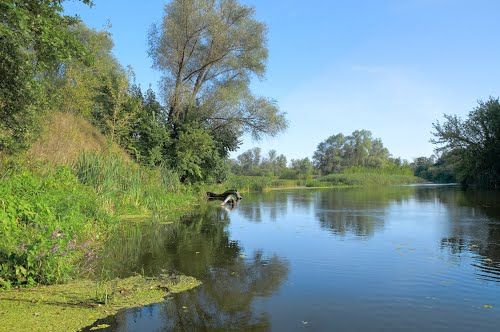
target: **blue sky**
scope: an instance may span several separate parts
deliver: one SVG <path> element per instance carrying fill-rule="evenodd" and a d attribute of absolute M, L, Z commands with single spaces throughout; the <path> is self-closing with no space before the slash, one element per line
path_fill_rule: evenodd
<path fill-rule="evenodd" d="M 498 21 L 500 1 L 490 0 L 341 0 L 278 1 L 260 0 L 241 1 L 256 8 L 257 18 L 268 25 L 268 38 L 269 58 L 266 79 L 253 81 L 252 86 L 254 93 L 276 99 L 282 110 L 287 112 L 290 125 L 288 130 L 277 137 L 255 142 L 247 137 L 236 155 L 253 146 L 260 146 L 264 151 L 274 149 L 290 158 L 311 157 L 318 143 L 334 133 L 349 133 L 357 129 L 370 129 L 375 137 L 380 137 L 393 155 L 408 159 L 433 153 L 433 146 L 429 142 L 432 123 L 446 113 L 465 115 L 476 105 L 477 100 L 500 95 L 500 25 Z M 147 55 L 147 32 L 151 24 L 161 20 L 165 1 L 94 0 L 95 6 L 89 9 L 74 1 L 67 2 L 65 6 L 68 14 L 78 13 L 85 23 L 94 28 L 103 28 L 109 21 L 115 45 L 114 53 L 123 66 L 132 65 L 141 86 L 147 87 L 150 83 L 155 90 L 161 74 L 151 69 L 151 61 Z"/>

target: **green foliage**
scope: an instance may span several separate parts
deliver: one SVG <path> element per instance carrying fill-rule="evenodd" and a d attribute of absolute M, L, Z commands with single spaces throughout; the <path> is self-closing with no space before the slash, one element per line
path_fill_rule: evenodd
<path fill-rule="evenodd" d="M 446 153 L 448 161 L 454 168 L 457 179 L 465 186 L 472 184 L 492 188 L 500 188 L 500 103 L 498 98 L 491 98 L 484 102 L 480 101 L 478 106 L 474 110 L 470 112 L 467 119 L 463 120 L 456 116 L 449 115 L 445 115 L 445 123 L 441 123 L 437 122 L 433 125 L 435 130 L 433 143 L 440 145 L 438 151 Z"/>
<path fill-rule="evenodd" d="M 134 72 L 129 68 L 127 72 L 117 61 L 112 53 L 113 42 L 108 31 L 98 31 L 88 28 L 82 24 L 74 25 L 71 30 L 77 38 L 88 50 L 91 61 L 84 62 L 79 59 L 73 59 L 65 61 L 59 77 L 54 80 L 60 100 L 58 107 L 63 110 L 78 114 L 88 119 L 114 142 L 121 146 L 140 163 L 149 166 L 157 166 L 165 161 L 166 151 L 170 144 L 170 136 L 171 132 L 166 124 L 164 109 L 156 99 L 154 92 L 150 89 L 144 94 L 134 82 Z"/>
<path fill-rule="evenodd" d="M 223 184 L 206 186 L 206 189 L 215 192 L 222 192 L 229 188 L 233 188 L 237 189 L 241 192 L 264 192 L 272 189 L 283 188 L 291 188 L 300 186 L 301 184 L 299 180 L 281 179 L 270 176 L 247 176 L 230 174 L 227 179 Z"/>
<path fill-rule="evenodd" d="M 411 166 L 414 170 L 414 175 L 416 176 L 435 183 L 453 183 L 456 181 L 453 168 L 448 159 L 447 155 L 445 154 L 440 157 L 437 160 L 435 156 L 431 156 L 430 158 L 424 157 L 420 157 L 415 159 Z"/>
<path fill-rule="evenodd" d="M 93 122 L 100 128 L 102 132 L 110 137 L 111 141 L 126 147 L 127 143 L 127 138 L 131 130 L 131 127 L 141 107 L 141 102 L 139 98 L 131 94 L 128 78 L 122 73 L 119 72 L 111 74 L 103 79 L 103 84 L 99 87 L 95 106 L 93 110 Z"/>
<path fill-rule="evenodd" d="M 381 167 L 388 163 L 390 155 L 388 151 L 383 145 L 381 139 L 374 139 L 371 132 L 366 130 L 358 130 L 353 132 L 349 137 L 342 134 L 333 135 L 319 144 L 314 154 L 313 159 L 315 167 L 323 174 L 337 173 L 341 171 L 345 168 L 356 166 L 365 167 Z"/>
<path fill-rule="evenodd" d="M 313 164 L 310 160 L 309 158 L 302 158 L 304 159 L 300 159 L 292 160 L 290 170 L 291 168 L 290 176 L 291 174 L 292 178 L 296 178 L 306 180 L 311 180 L 314 173 L 314 168 Z"/>
<path fill-rule="evenodd" d="M 127 150 L 142 164 L 150 166 L 158 166 L 165 162 L 167 152 L 171 145 L 171 131 L 166 122 L 164 115 L 164 109 L 157 100 L 153 91 L 149 88 L 143 96 L 141 92 L 137 87 L 136 92 L 137 97 L 142 104 L 137 113 L 128 136 Z"/>
<path fill-rule="evenodd" d="M 193 183 L 199 181 L 206 181 L 208 182 L 215 181 L 219 182 L 225 178 L 224 169 L 222 165 L 223 161 L 218 154 L 215 144 L 208 132 L 199 127 L 191 126 L 186 126 L 180 131 L 178 139 L 175 141 L 174 152 L 172 159 L 172 166 L 180 175 L 181 180 L 184 182 Z M 216 175 L 220 176 L 222 178 L 216 178 Z"/>
<path fill-rule="evenodd" d="M 347 168 L 342 172 L 345 174 L 374 174 L 385 175 L 392 176 L 390 175 L 403 176 L 407 176 L 411 177 L 414 175 L 412 168 L 408 165 L 404 165 L 388 164 L 380 168 L 367 167 L 363 167 L 355 166 Z"/>
<path fill-rule="evenodd" d="M 75 264 L 85 252 L 90 255 L 89 248 L 92 238 L 98 237 L 100 231 L 111 219 L 99 209 L 96 194 L 88 187 L 81 184 L 68 168 L 59 168 L 43 173 L 25 170 L 14 172 L 3 179 L 0 188 L 0 254 L 0 286 L 7 287 L 11 285 L 32 285 L 36 283 L 57 283 L 65 280 L 75 271 Z"/>
<path fill-rule="evenodd" d="M 116 215 L 129 215 L 150 217 L 151 215 L 161 218 L 169 218 L 177 216 L 196 202 L 196 196 L 189 192 L 189 187 L 181 186 L 178 174 L 163 166 L 152 169 L 145 168 L 131 162 L 124 161 L 122 157 L 110 155 L 108 156 L 91 153 L 84 153 L 74 167 L 77 175 L 81 182 L 94 188 L 97 193 L 101 203 L 107 211 Z"/>
<path fill-rule="evenodd" d="M 1 79 L 0 86 L 0 151 L 13 152 L 26 147 L 36 134 L 39 114 L 50 106 L 51 101 L 48 97 L 50 86 L 48 78 L 56 72 L 61 61 L 76 57 L 85 57 L 86 53 L 84 47 L 68 29 L 78 21 L 74 18 L 62 15 L 63 9 L 61 0 L 26 1 L 8 0 L 0 0 L 0 75 Z M 87 4 L 91 1 L 82 0 Z"/>
<path fill-rule="evenodd" d="M 272 187 L 273 183 L 273 178 L 269 177 L 261 176 L 236 176 L 232 175 L 224 185 L 226 187 L 235 188 L 243 192 L 262 192 Z"/>
<path fill-rule="evenodd" d="M 241 175 L 263 176 L 274 177 L 279 177 L 287 170 L 287 158 L 282 154 L 279 156 L 275 150 L 269 150 L 267 157 L 261 157 L 261 148 L 253 148 L 239 155 L 236 160 L 232 161 L 232 170 L 234 174 Z"/>
<path fill-rule="evenodd" d="M 57 75 L 54 79 L 55 88 L 58 95 L 59 103 L 57 107 L 61 110 L 81 115 L 87 119 L 91 119 L 96 106 L 97 100 L 104 86 L 108 86 L 112 77 L 125 77 L 124 71 L 112 53 L 113 43 L 109 30 L 98 31 L 88 28 L 82 22 L 71 27 L 70 30 L 74 36 L 85 48 L 88 54 L 86 61 L 76 58 L 65 60 L 61 65 Z"/>
<path fill-rule="evenodd" d="M 121 146 L 140 163 L 151 166 L 157 166 L 165 160 L 165 150 L 170 142 L 170 132 L 167 127 L 163 109 L 152 90 L 148 89 L 145 96 L 134 82 L 134 73 L 130 68 L 126 72 L 112 54 L 113 41 L 108 31 L 98 31 L 88 28 L 82 24 L 77 24 L 71 30 L 87 49 L 92 61 L 84 62 L 78 59 L 74 59 L 65 62 L 59 78 L 56 81 L 57 90 L 61 101 L 58 107 L 63 110 L 79 114 L 88 119 L 114 142 Z"/>
<path fill-rule="evenodd" d="M 252 95 L 249 87 L 252 76 L 263 77 L 267 58 L 266 36 L 266 26 L 254 18 L 254 9 L 239 3 L 235 0 L 212 1 L 206 0 L 173 0 L 165 6 L 165 14 L 161 24 L 153 26 L 149 35 L 150 55 L 156 68 L 163 72 L 162 85 L 166 97 L 167 123 L 173 130 L 173 138 L 177 139 L 182 128 L 189 123 L 198 123 L 209 133 L 221 159 L 227 158 L 229 152 L 236 150 L 240 144 L 239 140 L 244 133 L 249 133 L 256 138 L 266 135 L 275 135 L 285 129 L 287 125 L 284 115 L 273 100 Z M 198 180 L 203 178 L 202 172 L 195 167 L 190 170 L 184 167 L 189 165 L 184 162 L 182 172 L 192 180 Z M 189 161 L 190 165 L 194 166 L 200 163 Z"/>

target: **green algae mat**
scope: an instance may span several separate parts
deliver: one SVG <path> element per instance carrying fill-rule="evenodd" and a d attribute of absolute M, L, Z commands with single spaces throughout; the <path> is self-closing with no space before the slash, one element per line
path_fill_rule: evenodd
<path fill-rule="evenodd" d="M 180 276 L 161 278 L 145 278 L 141 276 L 135 276 L 124 279 L 117 279 L 103 283 L 87 280 L 78 281 L 66 284 L 0 291 L 0 331 L 77 331 L 86 326 L 90 325 L 97 320 L 114 314 L 121 309 L 141 306 L 160 302 L 169 294 L 182 292 L 196 287 L 201 284 L 196 278 L 181 275 Z"/>

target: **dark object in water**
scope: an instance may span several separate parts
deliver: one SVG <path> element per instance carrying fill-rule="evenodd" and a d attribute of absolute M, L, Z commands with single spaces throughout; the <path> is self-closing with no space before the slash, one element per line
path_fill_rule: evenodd
<path fill-rule="evenodd" d="M 241 194 L 235 189 L 231 189 L 233 190 L 228 190 L 221 194 L 217 194 L 212 192 L 207 192 L 207 196 L 208 200 L 220 200 L 224 202 L 220 205 L 226 205 L 224 204 L 229 203 L 232 205 L 238 204 L 236 203 L 242 199 L 242 198 Z"/>

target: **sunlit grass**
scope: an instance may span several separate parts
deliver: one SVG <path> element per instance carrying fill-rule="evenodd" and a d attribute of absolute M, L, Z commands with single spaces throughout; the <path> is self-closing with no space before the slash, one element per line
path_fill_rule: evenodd
<path fill-rule="evenodd" d="M 389 185 L 413 184 L 422 182 L 422 179 L 414 176 L 411 168 L 407 167 L 392 166 L 394 167 L 372 168 L 354 167 L 346 169 L 341 173 L 337 173 L 331 174 L 318 178 L 317 181 L 329 184 L 333 186 L 366 186 Z"/>
<path fill-rule="evenodd" d="M 191 187 L 182 185 L 177 174 L 165 167 L 160 167 L 152 169 L 146 168 L 113 155 L 104 155 L 93 153 L 83 153 L 73 167 L 81 182 L 94 188 L 101 200 L 103 205 L 108 212 L 117 215 L 129 215 L 151 216 L 165 218 L 171 218 L 179 216 L 197 201 L 197 195 Z"/>

